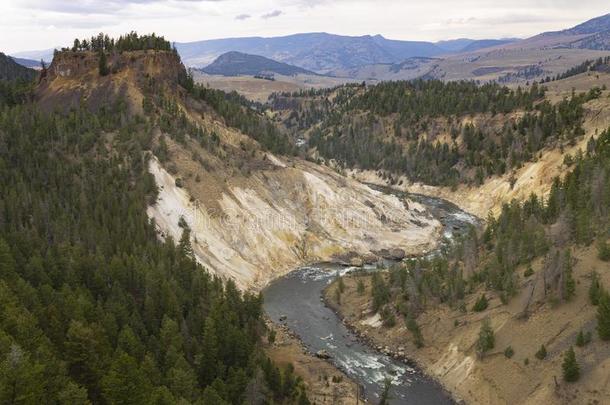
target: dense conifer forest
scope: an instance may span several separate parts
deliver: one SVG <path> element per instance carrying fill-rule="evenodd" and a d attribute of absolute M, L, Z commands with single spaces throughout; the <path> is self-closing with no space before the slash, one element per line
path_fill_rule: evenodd
<path fill-rule="evenodd" d="M 352 85 L 333 89 L 331 98 L 329 92 L 316 91 L 275 95 L 270 98 L 271 107 L 292 111 L 284 121 L 285 126 L 298 134 L 312 124 L 313 128 L 307 132 L 309 146 L 319 156 L 327 160 L 333 159 L 341 166 L 383 171 L 392 175 L 405 175 L 412 180 L 434 185 L 456 186 L 461 183 L 480 184 L 489 176 L 505 174 L 519 168 L 525 162 L 534 160 L 541 149 L 553 145 L 572 144 L 583 134 L 584 104 L 600 96 L 602 90 L 596 87 L 585 93 L 572 95 L 556 103 L 544 100 L 545 89 L 535 84 L 526 89 L 512 90 L 494 83 L 482 85 L 472 82 L 416 81 L 409 82 L 389 82 L 367 87 Z M 464 121 L 465 117 L 483 117 L 482 121 Z M 500 116 L 502 124 L 491 124 L 495 116 Z M 443 139 L 442 133 L 450 135 Z"/>
<path fill-rule="evenodd" d="M 27 90 L 7 83 L 0 106 L 0 403 L 141 404 L 145 403 L 176 404 L 309 403 L 301 383 L 290 368 L 280 370 L 264 356 L 260 341 L 267 331 L 262 320 L 261 296 L 239 292 L 232 282 L 221 282 L 194 261 L 187 227 L 180 241 L 159 241 L 154 224 L 146 216 L 146 206 L 156 198 L 156 184 L 146 168 L 152 146 L 151 119 L 128 116 L 123 102 L 103 107 L 95 114 L 83 108 L 63 114 L 42 112 L 28 100 Z"/>

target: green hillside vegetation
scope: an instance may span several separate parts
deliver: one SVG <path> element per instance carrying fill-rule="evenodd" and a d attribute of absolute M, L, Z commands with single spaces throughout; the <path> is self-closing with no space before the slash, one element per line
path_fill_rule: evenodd
<path fill-rule="evenodd" d="M 109 37 L 107 34 L 101 33 L 88 39 L 75 39 L 72 48 L 62 48 L 62 51 L 71 51 L 75 52 L 84 51 L 92 51 L 96 52 L 105 51 L 115 51 L 119 52 L 145 50 L 159 50 L 170 51 L 174 50 L 171 44 L 162 36 L 158 36 L 153 33 L 148 35 L 139 35 L 137 32 L 133 31 L 116 39 Z"/>
<path fill-rule="evenodd" d="M 495 84 L 478 85 L 474 82 L 416 81 L 407 82 L 388 82 L 369 87 L 358 85 L 347 85 L 332 89 L 275 94 L 270 97 L 269 104 L 274 110 L 290 112 L 282 119 L 286 128 L 296 134 L 307 134 L 309 145 L 320 157 L 337 161 L 341 166 L 382 171 L 391 175 L 405 175 L 412 180 L 434 185 L 454 186 L 460 183 L 479 184 L 488 176 L 505 174 L 536 158 L 538 152 L 547 145 L 573 144 L 583 133 L 584 103 L 601 96 L 601 89 L 593 88 L 588 93 L 574 94 L 554 104 L 544 100 L 545 89 L 535 84 L 526 89 L 518 88 L 514 90 Z M 487 116 L 480 122 L 462 123 L 464 117 Z M 450 139 L 437 139 L 440 121 L 441 132 L 450 134 Z M 500 126 L 489 124 L 496 115 L 501 115 Z"/>
<path fill-rule="evenodd" d="M 95 114 L 83 108 L 63 114 L 44 114 L 24 96 L 9 100 L 3 99 L 0 110 L 0 314 L 0 403 L 144 404 L 149 403 L 241 404 L 246 403 L 308 403 L 303 387 L 290 368 L 280 371 L 262 353 L 261 338 L 265 335 L 260 296 L 240 293 L 232 282 L 222 283 L 194 261 L 187 227 L 180 241 L 159 241 L 155 227 L 146 216 L 146 206 L 156 198 L 156 186 L 146 167 L 153 144 L 151 119 L 127 115 L 125 103 L 104 106 Z"/>
<path fill-rule="evenodd" d="M 394 174 L 405 175 L 412 180 L 434 185 L 454 186 L 460 183 L 482 183 L 487 177 L 506 173 L 535 158 L 537 153 L 550 143 L 572 143 L 585 132 L 582 127 L 584 115 L 583 104 L 600 96 L 601 90 L 596 88 L 587 93 L 572 95 L 555 104 L 543 100 L 544 89 L 535 85 L 528 90 L 513 90 L 494 84 L 479 86 L 472 82 L 441 83 L 436 81 L 420 82 L 385 82 L 352 96 L 343 91 L 335 102 L 336 113 L 330 112 L 310 134 L 309 145 L 326 159 L 334 159 L 344 166 L 363 169 L 380 170 Z M 475 124 L 460 124 L 460 117 L 476 114 L 506 114 L 515 111 L 524 111 L 515 118 L 507 117 L 502 127 L 498 128 Z M 433 120 L 440 117 L 446 119 L 451 140 L 442 142 L 432 137 L 420 137 L 433 127 Z"/>
<path fill-rule="evenodd" d="M 28 82 L 33 80 L 37 76 L 37 72 L 33 69 L 27 68 L 21 65 L 16 62 L 10 57 L 0 52 L 0 84 L 4 81 L 17 81 Z"/>
<path fill-rule="evenodd" d="M 527 265 L 537 258 L 544 257 L 543 269 L 545 282 L 545 296 L 550 300 L 569 301 L 575 293 L 575 281 L 572 275 L 573 261 L 570 247 L 592 245 L 597 239 L 601 250 L 610 235 L 610 128 L 590 142 L 587 153 L 575 157 L 571 170 L 562 178 L 555 179 L 550 195 L 544 200 L 534 194 L 525 202 L 514 201 L 505 205 L 497 218 L 489 217 L 483 233 L 479 234 L 474 228 L 446 255 L 426 260 L 413 261 L 391 267 L 387 281 L 378 275 L 373 279 L 372 298 L 373 306 L 377 311 L 389 303 L 393 304 L 406 319 L 424 310 L 427 302 L 439 302 L 475 311 L 484 309 L 486 303 L 483 294 L 474 308 L 465 308 L 463 303 L 466 295 L 481 285 L 497 292 L 505 303 L 517 292 L 519 275 L 516 269 Z M 596 290 L 590 292 L 591 300 L 597 302 L 600 296 L 606 294 L 603 286 L 593 283 Z M 603 310 L 602 320 L 610 319 L 610 311 Z"/>

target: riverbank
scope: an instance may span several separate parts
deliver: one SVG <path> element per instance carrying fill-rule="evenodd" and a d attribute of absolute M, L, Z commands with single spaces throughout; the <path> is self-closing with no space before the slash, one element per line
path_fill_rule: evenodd
<path fill-rule="evenodd" d="M 405 363 L 379 352 L 362 341 L 346 327 L 331 309 L 326 306 L 322 300 L 323 290 L 337 275 L 347 272 L 349 268 L 328 264 L 320 265 L 297 269 L 288 275 L 277 280 L 264 290 L 264 309 L 268 316 L 277 324 L 285 325 L 310 353 L 321 353 L 336 367 L 362 386 L 365 398 L 372 404 L 378 403 L 386 378 L 391 378 L 393 398 L 390 403 L 396 405 L 411 403 L 426 405 L 453 404 L 452 400 L 437 382 L 430 379 Z"/>
<path fill-rule="evenodd" d="M 475 291 L 465 298 L 465 311 L 442 304 L 430 302 L 416 320 L 423 335 L 424 347 L 417 349 L 403 319 L 397 317 L 395 327 L 384 327 L 380 316 L 371 312 L 371 275 L 348 275 L 343 278 L 345 288 L 338 303 L 336 299 L 337 282 L 330 284 L 324 291 L 325 302 L 336 311 L 346 324 L 374 346 L 399 358 L 408 358 L 418 364 L 425 373 L 437 379 L 454 397 L 463 399 L 465 403 L 474 404 L 602 404 L 610 397 L 610 382 L 608 378 L 610 366 L 610 345 L 598 339 L 595 330 L 595 307 L 589 305 L 587 292 L 590 282 L 590 271 L 607 269 L 607 264 L 596 259 L 592 248 L 574 250 L 575 265 L 576 295 L 570 303 L 548 302 L 542 295 L 542 261 L 536 261 L 533 266 L 534 274 L 521 280 L 519 293 L 505 306 L 496 295 L 488 291 L 489 308 L 481 312 L 470 311 L 474 303 L 483 291 Z M 574 344 L 580 330 L 593 333 L 593 342 L 583 347 L 574 347 L 581 370 L 581 379 L 576 383 L 563 383 L 561 367 L 564 351 Z M 495 333 L 495 347 L 482 358 L 477 357 L 475 346 L 482 320 L 489 317 Z M 534 355 L 543 343 L 547 349 L 547 357 L 539 361 Z M 603 285 L 610 285 L 610 273 L 601 271 Z M 364 283 L 364 293 L 358 293 L 358 280 Z M 504 353 L 509 346 L 514 354 L 508 358 Z"/>
<path fill-rule="evenodd" d="M 310 353 L 300 340 L 285 326 L 268 320 L 266 326 L 275 332 L 275 339 L 273 343 L 269 343 L 265 348 L 266 354 L 280 367 L 290 364 L 294 366 L 295 373 L 302 378 L 307 388 L 308 398 L 312 404 L 325 404 L 352 405 L 362 401 L 357 399 L 358 387 L 356 382 L 352 380 L 345 374 L 328 361 L 319 358 Z"/>

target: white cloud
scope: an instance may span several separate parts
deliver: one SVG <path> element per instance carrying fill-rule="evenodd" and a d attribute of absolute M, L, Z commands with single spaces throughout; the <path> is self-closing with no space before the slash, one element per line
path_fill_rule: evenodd
<path fill-rule="evenodd" d="M 280 10 L 274 10 L 274 11 L 267 13 L 264 14 L 260 17 L 264 19 L 274 18 L 279 16 L 282 15 L 282 11 Z"/>
<path fill-rule="evenodd" d="M 519 36 L 524 37 L 544 31 L 562 29 L 596 16 L 610 12 L 607 0 L 580 0 L 577 5 L 571 0 L 430 0 L 424 3 L 402 0 L 126 0 L 1 0 L 0 5 L 0 51 L 11 52 L 30 49 L 41 49 L 71 43 L 74 37 L 88 36 L 103 31 L 115 36 L 133 30 L 158 33 L 173 41 L 181 42 L 205 39 L 244 36 L 271 36 L 322 31 L 347 35 L 381 34 L 393 39 L 436 40 L 460 37 L 491 38 Z"/>

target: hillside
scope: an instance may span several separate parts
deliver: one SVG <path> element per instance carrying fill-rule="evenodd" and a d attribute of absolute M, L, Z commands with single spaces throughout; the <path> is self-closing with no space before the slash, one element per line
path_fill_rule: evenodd
<path fill-rule="evenodd" d="M 232 76 L 248 75 L 251 76 L 269 76 L 273 77 L 274 74 L 289 76 L 294 76 L 298 74 L 311 75 L 316 75 L 316 73 L 294 66 L 284 63 L 278 62 L 262 56 L 246 54 L 238 52 L 227 52 L 219 57 L 209 65 L 201 69 L 205 73 L 213 75 Z"/>
<path fill-rule="evenodd" d="M 406 175 L 410 180 L 431 185 L 456 186 L 460 184 L 481 184 L 489 176 L 509 174 L 524 163 L 532 160 L 542 148 L 565 142 L 573 142 L 582 135 L 583 104 L 601 96 L 601 91 L 579 95 L 554 103 L 544 100 L 544 89 L 536 85 L 526 89 L 513 90 L 494 84 L 479 86 L 471 82 L 444 82 L 432 81 L 390 82 L 367 87 L 345 86 L 332 91 L 332 98 L 322 92 L 276 95 L 270 102 L 277 111 L 287 107 L 285 126 L 308 140 L 311 155 L 333 162 L 341 167 L 384 172 L 390 176 Z"/>
<path fill-rule="evenodd" d="M 15 62 L 22 66 L 33 69 L 37 69 L 41 68 L 41 62 L 36 60 L 28 59 L 23 58 L 11 57 Z"/>
<path fill-rule="evenodd" d="M 277 366 L 264 354 L 268 330 L 263 318 L 260 295 L 241 292 L 232 280 L 212 275 L 195 257 L 188 228 L 184 228 L 175 240 L 162 237 L 146 212 L 162 192 L 149 170 L 159 144 L 154 135 L 161 125 L 174 136 L 185 135 L 183 128 L 167 126 L 168 114 L 177 113 L 176 107 L 193 88 L 179 59 L 162 37 L 131 34 L 115 39 L 97 36 L 72 50 L 60 51 L 34 90 L 15 85 L 15 92 L 33 92 L 10 102 L 0 99 L 0 275 L 0 350 L 0 403 L 68 403 L 72 404 L 111 403 L 189 403 L 212 404 L 250 402 L 252 397 L 284 404 L 308 403 L 305 385 L 290 365 Z M 159 103 L 158 110 L 149 109 L 148 97 Z"/>
<path fill-rule="evenodd" d="M 543 196 L 535 189 L 529 197 L 504 203 L 497 217 L 490 215 L 482 231 L 472 229 L 470 235 L 458 242 L 456 248 L 439 257 L 398 264 L 381 273 L 355 275 L 335 282 L 326 292 L 326 299 L 353 327 L 374 344 L 400 356 L 407 353 L 431 374 L 436 376 L 458 397 L 469 403 L 488 403 L 491 397 L 496 404 L 536 404 L 540 403 L 577 404 L 604 403 L 610 394 L 606 370 L 609 361 L 610 319 L 609 266 L 610 181 L 610 128 L 594 133 L 583 148 L 564 162 L 566 167 L 552 182 L 551 191 Z M 479 196 L 488 194 L 480 189 Z"/>
<path fill-rule="evenodd" d="M 0 52 L 0 80 L 6 80 L 10 81 L 17 80 L 22 80 L 26 81 L 33 80 L 38 74 L 33 70 L 25 67 L 21 65 L 16 62 L 11 58 Z"/>

